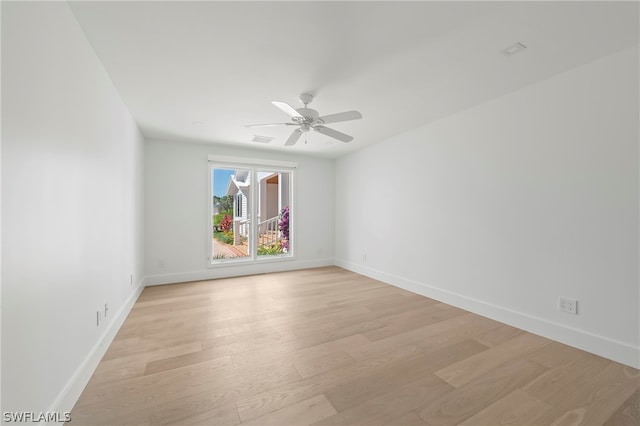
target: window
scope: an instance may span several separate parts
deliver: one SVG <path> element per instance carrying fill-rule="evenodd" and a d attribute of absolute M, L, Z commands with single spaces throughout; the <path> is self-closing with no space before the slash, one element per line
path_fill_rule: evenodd
<path fill-rule="evenodd" d="M 236 196 L 236 206 L 235 210 L 234 217 L 242 217 L 243 213 L 243 199 L 242 201 L 243 194 L 239 193 Z"/>
<path fill-rule="evenodd" d="M 291 163 L 273 162 L 260 162 L 255 160 L 215 157 L 210 159 L 211 199 L 210 205 L 211 247 L 209 260 L 211 265 L 221 265 L 240 262 L 254 262 L 292 258 L 294 253 L 294 223 L 293 186 L 295 165 Z"/>

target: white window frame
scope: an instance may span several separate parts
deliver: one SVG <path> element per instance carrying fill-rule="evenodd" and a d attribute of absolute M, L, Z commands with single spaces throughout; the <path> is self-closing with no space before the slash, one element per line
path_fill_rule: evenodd
<path fill-rule="evenodd" d="M 240 157 L 219 156 L 209 155 L 208 160 L 208 203 L 207 226 L 208 244 L 207 267 L 215 268 L 227 266 L 237 266 L 241 264 L 252 264 L 294 260 L 296 256 L 297 224 L 296 216 L 297 210 L 295 203 L 296 198 L 296 178 L 295 173 L 298 163 L 282 161 L 255 159 Z M 214 168 L 249 170 L 251 178 L 250 193 L 251 202 L 248 207 L 248 213 L 251 218 L 251 228 L 249 242 L 252 251 L 249 256 L 229 259 L 213 259 L 213 225 L 212 221 L 213 213 L 213 191 L 212 180 Z M 258 210 L 258 195 L 259 187 L 256 180 L 259 171 L 265 170 L 282 173 L 289 173 L 290 215 L 290 227 L 289 252 L 278 255 L 258 256 L 257 249 L 258 223 L 256 219 Z M 234 196 L 234 206 L 236 201 Z"/>

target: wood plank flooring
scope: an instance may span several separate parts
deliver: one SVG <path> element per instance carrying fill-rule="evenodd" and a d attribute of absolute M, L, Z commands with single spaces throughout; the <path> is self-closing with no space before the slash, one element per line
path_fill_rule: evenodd
<path fill-rule="evenodd" d="M 145 288 L 72 411 L 72 424 L 79 425 L 437 425 L 639 425 L 640 414 L 640 371 L 336 267 L 297 271 Z"/>

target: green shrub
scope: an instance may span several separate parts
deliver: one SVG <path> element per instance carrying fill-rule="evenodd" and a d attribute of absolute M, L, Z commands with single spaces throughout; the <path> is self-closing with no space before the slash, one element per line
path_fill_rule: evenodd
<path fill-rule="evenodd" d="M 271 255 L 284 254 L 283 249 L 280 244 L 276 243 L 266 246 L 259 246 L 257 252 L 258 255 Z"/>
<path fill-rule="evenodd" d="M 214 238 L 215 238 L 225 244 L 233 244 L 234 242 L 234 235 L 233 231 L 223 231 L 221 232 L 214 232 Z"/>

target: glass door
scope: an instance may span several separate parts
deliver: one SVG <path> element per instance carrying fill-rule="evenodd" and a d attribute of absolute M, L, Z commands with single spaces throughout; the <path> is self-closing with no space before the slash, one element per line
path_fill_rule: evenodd
<path fill-rule="evenodd" d="M 222 163 L 218 164 L 212 163 L 211 168 L 211 224 L 212 238 L 210 264 L 218 264 L 234 261 L 262 260 L 293 256 L 293 178 L 293 170 L 280 169 L 274 167 L 238 166 Z"/>
<path fill-rule="evenodd" d="M 292 215 L 291 208 L 291 172 L 264 169 L 257 171 L 258 189 L 258 224 L 256 233 L 257 237 L 257 256 L 282 256 L 291 252 L 291 219 Z"/>
<path fill-rule="evenodd" d="M 221 167 L 214 167 L 212 169 L 212 186 L 213 190 L 212 201 L 212 260 L 222 260 L 250 258 L 252 251 L 251 196 L 251 170 Z"/>

